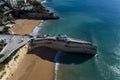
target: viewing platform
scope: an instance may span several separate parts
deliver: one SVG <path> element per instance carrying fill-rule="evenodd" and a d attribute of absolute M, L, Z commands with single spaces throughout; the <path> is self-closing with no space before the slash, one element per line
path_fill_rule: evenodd
<path fill-rule="evenodd" d="M 2 40 L 6 42 L 5 48 L 4 46 L 2 50 L 0 53 L 1 56 L 2 54 L 2 57 L 0 59 L 0 63 L 4 61 L 6 59 L 15 51 L 26 44 L 29 43 L 29 44 L 32 50 L 33 49 L 37 47 L 44 47 L 53 48 L 53 49 L 65 52 L 76 53 L 80 54 L 84 54 L 95 55 L 97 52 L 97 47 L 93 45 L 89 42 L 81 40 L 77 40 L 72 38 L 67 37 L 66 35 L 64 36 L 59 35 L 57 36 L 38 35 L 34 36 L 28 35 L 0 35 L 0 40 Z"/>
<path fill-rule="evenodd" d="M 51 48 L 65 52 L 75 53 L 82 54 L 88 54 L 93 55 L 97 53 L 97 47 L 93 45 L 89 42 L 81 40 L 74 39 L 66 36 L 67 35 L 62 36 L 64 35 L 60 36 L 62 35 L 55 36 L 51 36 L 43 35 L 42 36 L 38 35 L 39 36 L 34 36 L 31 40 L 31 47 L 35 48 L 36 47 L 40 47 L 41 46 Z"/>

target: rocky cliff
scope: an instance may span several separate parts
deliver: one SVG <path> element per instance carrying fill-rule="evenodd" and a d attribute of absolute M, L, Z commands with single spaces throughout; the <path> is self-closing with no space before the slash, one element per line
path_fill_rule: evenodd
<path fill-rule="evenodd" d="M 14 73 L 18 66 L 20 62 L 21 61 L 23 61 L 21 60 L 25 57 L 24 56 L 28 51 L 29 46 L 27 43 L 26 45 L 19 49 L 15 55 L 16 56 L 13 56 L 9 63 L 5 65 L 4 69 L 0 72 L 0 80 L 7 80 L 8 78 L 8 77 L 12 76 L 13 72 Z"/>

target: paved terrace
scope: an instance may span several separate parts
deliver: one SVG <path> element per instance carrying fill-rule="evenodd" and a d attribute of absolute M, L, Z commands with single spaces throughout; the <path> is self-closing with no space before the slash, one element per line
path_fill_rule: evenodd
<path fill-rule="evenodd" d="M 46 35 L 41 36 L 39 35 L 35 36 L 31 36 L 17 35 L 0 35 L 0 40 L 4 40 L 7 44 L 6 45 L 0 53 L 0 55 L 5 55 L 1 58 L 0 59 L 0 64 L 2 62 L 10 56 L 13 52 L 21 47 L 27 43 L 32 40 L 36 41 L 35 42 L 43 40 L 51 40 L 49 41 L 53 40 L 56 40 L 64 42 L 69 42 L 67 41 L 71 42 L 74 42 L 88 44 L 92 44 L 90 43 L 85 41 L 72 39 L 73 38 L 69 38 L 66 36 L 44 36 Z M 39 43 L 38 45 L 40 45 Z M 57 44 L 56 46 L 58 46 Z M 44 42 L 43 43 L 44 45 Z"/>
<path fill-rule="evenodd" d="M 5 55 L 1 58 L 0 59 L 0 64 L 2 62 L 11 55 L 14 51 L 18 49 L 27 43 L 29 43 L 27 42 L 31 40 L 30 37 L 26 36 L 14 35 L 0 35 L 0 40 L 2 40 L 6 41 L 7 44 L 6 45 L 0 53 L 0 55 Z"/>
<path fill-rule="evenodd" d="M 32 36 L 34 37 L 30 39 L 39 40 L 56 40 L 66 42 L 68 41 L 73 42 L 83 43 L 86 44 L 84 43 L 90 44 L 91 44 L 91 43 L 87 41 L 79 40 L 67 37 L 68 36 L 50 36 L 42 35 L 38 35 L 36 36 Z M 60 38 L 57 38 L 58 37 Z"/>

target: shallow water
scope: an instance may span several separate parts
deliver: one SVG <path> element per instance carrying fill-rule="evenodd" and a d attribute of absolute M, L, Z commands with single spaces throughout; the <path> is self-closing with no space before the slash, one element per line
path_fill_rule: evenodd
<path fill-rule="evenodd" d="M 51 21 L 47 21 L 42 25 L 42 29 L 39 32 L 39 34 L 49 34 L 54 35 L 61 34 L 65 34 L 71 37 L 80 39 L 92 42 L 92 43 L 98 47 L 98 52 L 99 56 L 95 57 L 90 57 L 86 55 L 81 55 L 69 54 L 61 52 L 58 53 L 62 53 L 56 57 L 60 58 L 56 60 L 59 60 L 55 62 L 60 63 L 59 68 L 57 72 L 57 80 L 120 80 L 120 22 L 120 1 L 118 0 L 92 0 L 94 1 L 86 0 L 49 0 L 45 3 L 42 3 L 47 6 L 48 6 L 50 10 L 56 13 L 56 14 L 60 16 L 60 20 Z"/>

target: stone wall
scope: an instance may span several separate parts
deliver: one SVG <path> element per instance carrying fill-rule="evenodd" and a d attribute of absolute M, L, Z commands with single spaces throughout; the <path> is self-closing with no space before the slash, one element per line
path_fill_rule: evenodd
<path fill-rule="evenodd" d="M 13 72 L 14 73 L 18 66 L 20 62 L 21 61 L 23 61 L 21 60 L 25 57 L 24 56 L 28 51 L 29 46 L 27 43 L 26 45 L 19 49 L 15 55 L 13 57 L 8 64 L 6 64 L 4 69 L 0 72 L 0 80 L 7 80 L 8 78 L 8 77 L 12 76 Z"/>

